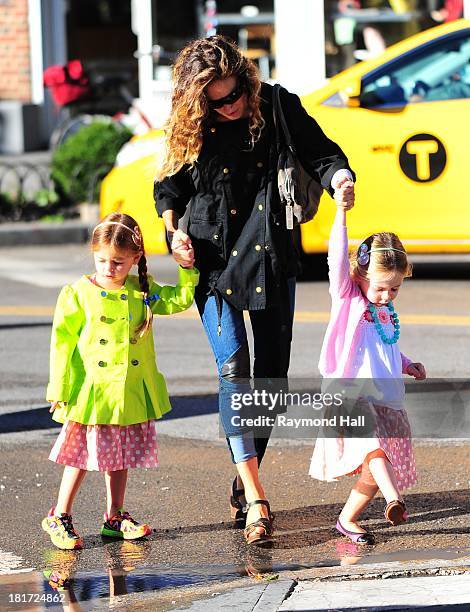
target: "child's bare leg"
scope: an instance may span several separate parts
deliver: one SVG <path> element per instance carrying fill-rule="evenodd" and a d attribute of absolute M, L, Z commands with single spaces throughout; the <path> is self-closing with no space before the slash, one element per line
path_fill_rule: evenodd
<path fill-rule="evenodd" d="M 107 512 L 109 517 L 112 517 L 120 509 L 124 507 L 124 500 L 127 481 L 128 471 L 127 469 L 123 470 L 105 472 L 105 478 L 107 494 Z"/>
<path fill-rule="evenodd" d="M 55 514 L 60 515 L 63 513 L 71 514 L 73 502 L 86 473 L 86 470 L 81 469 L 69 466 L 65 466 L 55 509 Z"/>
<path fill-rule="evenodd" d="M 361 475 L 352 490 L 338 518 L 341 524 L 346 530 L 365 534 L 365 530 L 357 523 L 358 518 L 373 498 L 377 492 L 378 488 L 366 462 L 363 462 Z"/>
<path fill-rule="evenodd" d="M 379 488 L 387 503 L 387 504 L 394 500 L 404 501 L 399 491 L 394 471 L 392 465 L 386 457 L 375 457 L 370 459 L 369 466 L 372 474 Z"/>

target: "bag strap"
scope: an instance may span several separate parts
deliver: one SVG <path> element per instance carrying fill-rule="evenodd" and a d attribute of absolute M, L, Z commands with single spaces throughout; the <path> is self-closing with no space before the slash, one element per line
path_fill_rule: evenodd
<path fill-rule="evenodd" d="M 283 143 L 295 154 L 295 146 L 290 133 L 281 104 L 280 93 L 281 86 L 278 83 L 273 86 L 272 98 L 273 96 L 273 115 L 276 132 L 276 140 L 278 151 L 279 153 Z"/>

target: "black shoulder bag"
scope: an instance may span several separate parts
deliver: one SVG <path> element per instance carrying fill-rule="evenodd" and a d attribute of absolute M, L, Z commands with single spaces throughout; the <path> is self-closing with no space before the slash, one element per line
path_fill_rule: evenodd
<path fill-rule="evenodd" d="M 276 134 L 276 141 L 278 156 L 278 186 L 281 202 L 285 205 L 287 229 L 293 229 L 295 225 L 310 221 L 316 214 L 323 188 L 313 177 L 309 175 L 302 165 L 297 155 L 295 145 L 290 134 L 280 101 L 280 85 L 273 85 L 273 115 Z"/>

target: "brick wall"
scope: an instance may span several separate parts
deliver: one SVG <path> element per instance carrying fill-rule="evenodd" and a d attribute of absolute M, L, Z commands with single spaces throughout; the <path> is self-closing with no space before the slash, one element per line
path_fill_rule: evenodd
<path fill-rule="evenodd" d="M 0 0 L 0 99 L 12 99 L 27 102 L 31 102 L 30 45 L 28 23 L 28 0 Z"/>

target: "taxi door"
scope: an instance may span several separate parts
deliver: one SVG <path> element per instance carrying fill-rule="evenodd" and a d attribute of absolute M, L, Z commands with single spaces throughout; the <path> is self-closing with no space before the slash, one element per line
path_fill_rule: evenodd
<path fill-rule="evenodd" d="M 470 29 L 446 35 L 407 52 L 363 76 L 358 107 L 327 108 L 327 104 L 320 109 L 319 120 L 329 135 L 341 145 L 357 175 L 356 204 L 348 219 L 350 239 L 359 242 L 376 231 L 391 231 L 396 232 L 410 251 L 470 251 L 469 192 L 467 185 L 468 164 L 467 160 L 470 135 Z M 327 242 L 334 206 L 331 202 L 322 207 L 315 221 L 315 231 L 322 241 Z"/>

